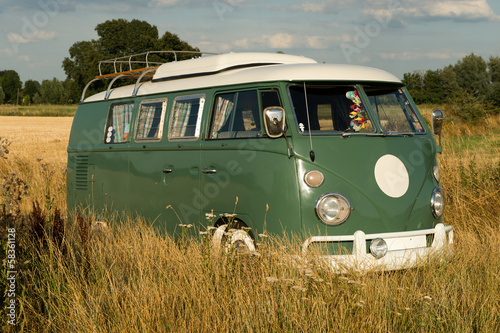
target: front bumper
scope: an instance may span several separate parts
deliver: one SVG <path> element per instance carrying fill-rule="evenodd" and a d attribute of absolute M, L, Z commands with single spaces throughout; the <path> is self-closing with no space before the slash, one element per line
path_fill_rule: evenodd
<path fill-rule="evenodd" d="M 425 263 L 431 258 L 440 255 L 448 255 L 452 253 L 453 249 L 453 227 L 439 223 L 432 229 L 402 232 L 371 234 L 366 234 L 358 229 L 353 235 L 335 236 L 311 236 L 303 243 L 303 252 L 307 254 L 309 245 L 316 243 L 324 243 L 353 242 L 353 249 L 352 254 L 340 255 L 332 255 L 320 256 L 321 259 L 325 261 L 336 271 L 341 273 L 353 270 L 358 270 L 363 272 L 377 270 L 397 270 L 411 268 Z M 388 246 L 388 250 L 385 256 L 377 260 L 371 253 L 367 253 L 367 242 L 377 238 L 384 239 Z M 427 236 L 434 235 L 431 246 L 427 246 Z"/>

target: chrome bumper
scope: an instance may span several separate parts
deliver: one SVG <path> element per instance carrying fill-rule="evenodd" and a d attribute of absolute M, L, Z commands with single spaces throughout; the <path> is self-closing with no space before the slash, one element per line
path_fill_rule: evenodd
<path fill-rule="evenodd" d="M 349 241 L 353 241 L 353 250 L 352 254 L 342 255 L 333 255 L 321 256 L 320 258 L 325 261 L 337 272 L 345 272 L 353 270 L 365 271 L 376 270 L 396 270 L 414 267 L 426 263 L 427 259 L 437 255 L 449 255 L 453 250 L 452 246 L 453 242 L 453 227 L 439 223 L 432 229 L 402 232 L 371 234 L 366 234 L 358 229 L 353 235 L 333 236 L 311 236 L 303 243 L 303 252 L 307 253 L 309 246 L 314 243 L 332 243 Z M 371 254 L 366 252 L 367 242 L 377 238 L 381 238 L 385 240 L 388 246 L 388 251 L 384 257 L 377 259 Z M 427 246 L 427 236 L 433 234 L 434 238 L 431 246 Z"/>

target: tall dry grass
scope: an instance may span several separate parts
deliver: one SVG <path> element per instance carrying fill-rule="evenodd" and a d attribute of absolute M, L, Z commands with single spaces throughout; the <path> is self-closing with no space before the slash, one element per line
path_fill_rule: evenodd
<path fill-rule="evenodd" d="M 299 240 L 268 237 L 260 239 L 259 255 L 212 256 L 207 236 L 197 239 L 160 236 L 143 220 L 118 215 L 112 229 L 91 233 L 88 220 L 73 218 L 65 225 L 64 238 L 60 244 L 54 237 L 55 222 L 47 218 L 45 243 L 41 242 L 26 228 L 26 235 L 18 243 L 23 271 L 19 274 L 18 319 L 16 328 L 6 325 L 2 312 L 2 328 L 7 331 L 68 332 L 208 332 L 212 331 L 285 332 L 293 331 L 316 332 L 500 332 L 500 171 L 498 162 L 500 118 L 491 120 L 484 129 L 456 122 L 447 121 L 443 141 L 443 154 L 439 157 L 442 179 L 448 202 L 445 221 L 455 227 L 455 253 L 448 262 L 433 261 L 422 267 L 403 271 L 343 276 L 334 274 L 310 258 L 306 261 L 297 260 L 300 255 Z M 35 154 L 17 152 L 13 142 L 7 160 L 0 161 L 0 177 L 15 169 L 27 183 L 30 193 L 24 201 L 44 200 L 47 190 L 44 174 Z M 64 207 L 64 177 L 54 176 L 49 185 L 56 197 L 54 206 Z M 26 217 L 33 211 L 31 205 L 24 205 L 22 211 Z M 62 148 L 59 155 L 66 156 Z M 42 156 L 49 163 L 50 157 Z"/>

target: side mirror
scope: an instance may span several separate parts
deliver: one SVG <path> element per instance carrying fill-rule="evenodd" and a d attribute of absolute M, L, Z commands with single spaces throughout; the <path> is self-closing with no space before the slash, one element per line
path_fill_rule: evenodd
<path fill-rule="evenodd" d="M 437 109 L 432 111 L 431 120 L 432 130 L 433 134 L 438 136 L 439 138 L 439 144 L 441 147 L 441 135 L 443 126 L 444 116 L 443 112 Z"/>
<path fill-rule="evenodd" d="M 285 123 L 284 118 L 285 112 L 282 107 L 272 106 L 273 107 L 268 107 L 263 111 L 265 128 L 267 135 L 272 138 L 276 138 L 281 137 L 284 133 L 285 127 Z"/>

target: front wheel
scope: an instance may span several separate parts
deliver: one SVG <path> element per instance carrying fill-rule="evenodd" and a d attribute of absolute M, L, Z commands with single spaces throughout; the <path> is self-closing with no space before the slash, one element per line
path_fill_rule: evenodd
<path fill-rule="evenodd" d="M 225 250 L 225 252 L 236 251 L 239 253 L 255 252 L 256 249 L 255 242 L 251 234 L 251 232 L 246 230 L 247 228 L 242 221 L 235 221 L 234 227 L 229 228 L 227 224 L 220 225 L 215 231 L 212 240 L 212 247 L 217 251 Z"/>

